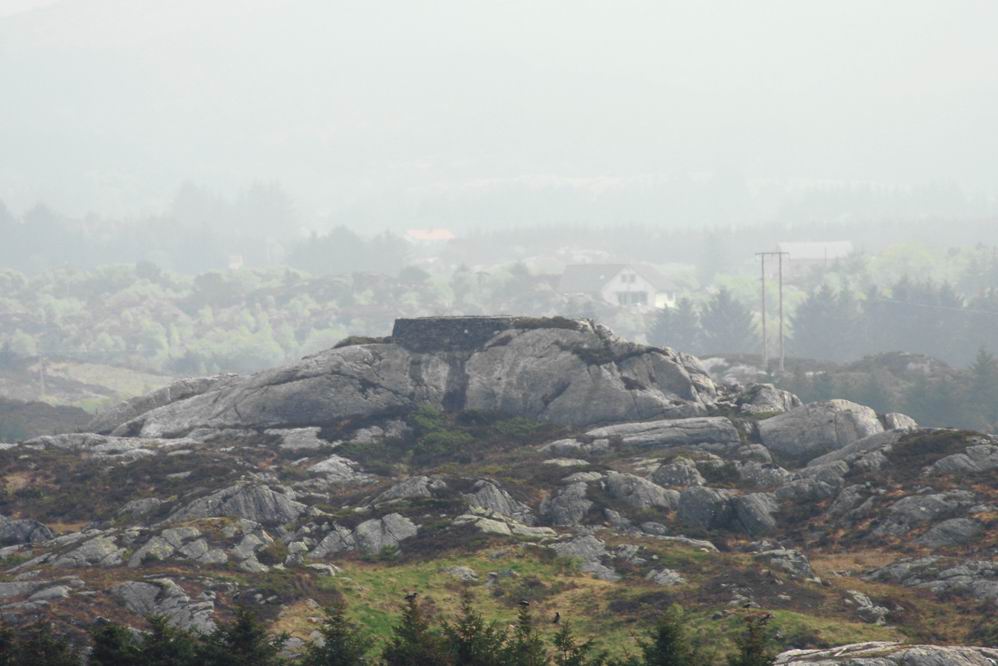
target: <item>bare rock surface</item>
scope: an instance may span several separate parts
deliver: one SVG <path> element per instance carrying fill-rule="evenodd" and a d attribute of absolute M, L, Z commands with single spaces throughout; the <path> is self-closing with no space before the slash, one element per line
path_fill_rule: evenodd
<path fill-rule="evenodd" d="M 885 642 L 871 642 L 824 649 L 793 650 L 782 653 L 776 658 L 775 666 L 992 666 L 998 662 L 998 649 L 971 647 L 958 647 L 923 645 L 907 645 Z"/>
<path fill-rule="evenodd" d="M 320 426 L 339 420 L 387 415 L 422 403 L 514 415 L 573 425 L 703 414 L 714 397 L 714 385 L 693 357 L 620 340 L 607 329 L 587 321 L 506 317 L 460 317 L 397 321 L 391 342 L 348 345 L 327 350 L 286 366 L 244 378 L 207 381 L 188 397 L 173 401 L 172 394 L 119 409 L 120 415 L 104 419 L 97 427 L 106 431 L 125 415 L 136 415 L 112 429 L 114 433 L 150 437 L 179 437 L 200 428 L 296 428 Z"/>
<path fill-rule="evenodd" d="M 759 430 L 762 443 L 773 452 L 791 459 L 805 461 L 846 446 L 857 440 L 876 434 L 884 430 L 875 412 L 870 408 L 845 400 L 830 400 L 801 406 L 779 415 L 764 420 L 759 423 Z"/>

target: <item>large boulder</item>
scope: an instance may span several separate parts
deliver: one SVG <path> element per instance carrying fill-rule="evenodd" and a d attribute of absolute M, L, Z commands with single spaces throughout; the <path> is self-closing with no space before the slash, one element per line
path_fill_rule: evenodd
<path fill-rule="evenodd" d="M 607 493 L 613 498 L 639 510 L 658 508 L 674 510 L 678 503 L 679 493 L 674 490 L 664 488 L 652 482 L 635 475 L 611 471 L 606 474 L 605 484 Z"/>
<path fill-rule="evenodd" d="M 405 517 L 395 512 L 376 519 L 372 519 L 362 522 L 352 530 L 337 524 L 308 555 L 309 559 L 322 559 L 342 552 L 358 550 L 364 553 L 376 555 L 390 548 L 398 548 L 401 542 L 418 534 L 418 526 Z"/>
<path fill-rule="evenodd" d="M 992 666 L 998 662 L 998 649 L 975 647 L 912 645 L 884 642 L 871 642 L 819 649 L 795 649 L 778 655 L 773 666 Z"/>
<path fill-rule="evenodd" d="M 678 519 L 683 525 L 705 529 L 723 528 L 729 524 L 733 516 L 729 491 L 698 486 L 694 486 L 683 490 L 680 494 L 678 505 Z"/>
<path fill-rule="evenodd" d="M 751 537 L 767 534 L 776 528 L 777 522 L 774 515 L 779 509 L 779 505 L 775 497 L 769 493 L 754 493 L 735 497 L 731 501 L 736 524 L 743 528 L 747 534 Z"/>
<path fill-rule="evenodd" d="M 0 515 L 0 547 L 32 543 L 49 540 L 54 536 L 51 530 L 40 522 L 30 519 L 13 519 Z"/>
<path fill-rule="evenodd" d="M 580 524 L 593 506 L 593 502 L 587 499 L 588 486 L 586 482 L 581 481 L 569 484 L 561 489 L 553 496 L 545 499 L 540 506 L 540 514 L 549 525 L 560 526 L 574 526 Z"/>
<path fill-rule="evenodd" d="M 210 594 L 202 595 L 199 601 L 193 601 L 182 587 L 169 578 L 159 578 L 146 581 L 126 581 L 111 588 L 111 594 L 115 597 L 130 611 L 143 618 L 154 616 L 162 617 L 172 626 L 179 629 L 205 634 L 212 632 L 216 628 L 213 619 L 214 603 Z"/>
<path fill-rule="evenodd" d="M 473 488 L 473 492 L 463 495 L 470 507 L 481 509 L 487 512 L 512 519 L 529 526 L 535 524 L 535 519 L 531 511 L 530 507 L 516 500 L 506 491 L 496 483 L 490 480 L 484 479 L 476 482 Z"/>
<path fill-rule="evenodd" d="M 844 447 L 857 440 L 882 432 L 884 428 L 873 409 L 845 400 L 830 400 L 806 405 L 759 422 L 759 431 L 763 444 L 773 452 L 786 458 L 801 462 L 806 462 L 820 455 Z"/>
<path fill-rule="evenodd" d="M 661 465 L 652 473 L 651 478 L 657 484 L 664 486 L 695 486 L 704 485 L 705 481 L 694 461 L 684 457 L 678 457 L 671 462 Z"/>
<path fill-rule="evenodd" d="M 279 525 L 294 521 L 306 510 L 306 506 L 285 493 L 276 491 L 261 483 L 241 483 L 212 493 L 193 501 L 170 516 L 168 520 L 175 521 L 212 517 L 229 517 L 240 518 L 267 525 Z"/>
<path fill-rule="evenodd" d="M 802 402 L 797 396 L 785 390 L 776 388 L 773 384 L 765 383 L 751 385 L 738 394 L 734 401 L 741 412 L 757 415 L 782 413 L 801 406 Z"/>
<path fill-rule="evenodd" d="M 243 378 L 207 382 L 203 391 L 179 400 L 152 399 L 121 409 L 95 426 L 124 436 L 179 437 L 200 429 L 262 429 L 315 427 L 348 420 L 388 416 L 426 402 L 446 408 L 496 412 L 571 425 L 702 415 L 715 396 L 713 383 L 692 356 L 622 341 L 605 328 L 587 321 L 509 317 L 460 317 L 397 321 L 392 340 L 337 346 L 289 365 Z"/>

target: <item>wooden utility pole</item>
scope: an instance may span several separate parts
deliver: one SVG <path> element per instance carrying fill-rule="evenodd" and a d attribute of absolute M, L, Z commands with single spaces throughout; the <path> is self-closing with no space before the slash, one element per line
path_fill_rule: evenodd
<path fill-rule="evenodd" d="M 784 328 L 783 290 L 783 254 L 782 252 L 778 254 L 779 303 L 779 371 L 781 374 L 785 371 Z"/>
<path fill-rule="evenodd" d="M 768 372 L 768 341 L 766 303 L 766 259 L 767 253 L 759 253 L 761 261 L 761 317 L 762 339 L 762 364 L 764 371 Z"/>
<path fill-rule="evenodd" d="M 761 304 L 762 326 L 762 348 L 763 368 L 767 373 L 769 370 L 768 339 L 766 301 L 766 257 L 776 255 L 778 259 L 779 305 L 779 363 L 778 368 L 781 373 L 785 370 L 784 364 L 785 358 L 783 292 L 783 256 L 790 253 L 778 251 L 756 253 L 761 259 Z"/>

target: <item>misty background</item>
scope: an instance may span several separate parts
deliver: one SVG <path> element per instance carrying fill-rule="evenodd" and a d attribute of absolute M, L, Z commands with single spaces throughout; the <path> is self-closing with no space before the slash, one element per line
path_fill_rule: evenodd
<path fill-rule="evenodd" d="M 737 224 L 778 219 L 802 223 L 844 216 L 995 214 L 998 174 L 997 5 L 986 0 L 805 3 L 782 0 L 760 2 L 408 2 L 71 0 L 6 0 L 12 5 L 0 17 L 0 86 L 4 99 L 0 129 L 0 196 L 11 210 L 22 211 L 41 201 L 67 215 L 121 218 L 170 212 L 183 182 L 191 182 L 224 199 L 239 199 L 255 183 L 279 184 L 293 204 L 293 215 L 269 220 L 269 233 L 289 233 L 341 223 L 365 231 L 443 225 L 471 229 L 500 224 Z"/>
<path fill-rule="evenodd" d="M 508 313 L 594 317 L 625 337 L 699 354 L 719 379 L 774 381 L 808 398 L 850 397 L 885 411 L 906 411 L 922 421 L 994 430 L 998 419 L 998 65 L 998 4 L 986 0 L 805 3 L 780 0 L 761 2 L 341 2 L 257 0 L 3 0 L 0 17 L 0 397 L 92 410 L 192 374 L 257 371 L 330 346 L 347 335 L 387 335 L 396 316 Z M 786 371 L 762 362 L 758 251 L 783 250 L 792 245 L 785 285 Z M 26 426 L 0 407 L 0 439 L 23 436 Z M 771 263 L 766 298 L 771 316 L 780 299 Z M 766 323 L 770 359 L 777 355 L 778 328 L 773 315 Z"/>

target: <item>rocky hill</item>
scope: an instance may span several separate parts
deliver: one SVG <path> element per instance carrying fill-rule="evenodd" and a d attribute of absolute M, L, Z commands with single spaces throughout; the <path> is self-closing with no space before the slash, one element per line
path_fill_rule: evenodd
<path fill-rule="evenodd" d="M 780 664 L 988 664 L 994 650 L 930 646 L 998 642 L 998 439 L 973 432 L 919 428 L 912 418 L 837 399 L 804 405 L 794 395 L 767 385 L 716 385 L 694 356 L 622 341 L 599 324 L 558 318 L 483 317 L 398 320 L 390 339 L 352 339 L 290 365 L 244 377 L 229 375 L 182 381 L 104 412 L 83 433 L 46 436 L 1 446 L 3 492 L 0 496 L 0 612 L 7 623 L 54 617 L 70 632 L 83 630 L 97 615 L 141 627 L 148 614 L 165 615 L 174 625 L 207 632 L 238 603 L 251 603 L 279 629 L 307 642 L 316 632 L 317 607 L 343 595 L 359 623 L 383 637 L 405 591 L 420 590 L 442 611 L 455 608 L 463 586 L 475 588 L 489 618 L 512 619 L 518 600 L 529 599 L 540 612 L 558 612 L 617 653 L 633 650 L 636 634 L 672 603 L 683 602 L 705 642 L 726 645 L 742 613 L 765 608 L 785 650 Z"/>

